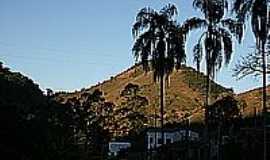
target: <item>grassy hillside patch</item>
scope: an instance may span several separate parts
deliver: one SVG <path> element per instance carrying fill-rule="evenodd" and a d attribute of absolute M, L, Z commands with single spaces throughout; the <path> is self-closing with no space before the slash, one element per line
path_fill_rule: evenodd
<path fill-rule="evenodd" d="M 196 114 L 193 119 L 196 120 L 201 119 L 203 114 L 202 109 L 204 103 L 205 77 L 203 74 L 190 67 L 183 67 L 182 69 L 175 71 L 171 74 L 170 78 L 166 86 L 165 109 L 165 118 L 167 122 L 177 121 L 178 122 L 182 119 L 187 115 Z M 85 89 L 81 91 L 72 93 L 64 94 L 62 93 L 57 96 L 58 101 L 64 102 L 68 99 L 74 97 L 80 97 L 81 94 L 86 93 L 90 93 L 97 89 L 101 90 L 104 94 L 106 100 L 115 103 L 118 107 L 121 103 L 120 93 L 128 83 L 136 84 L 140 86 L 142 96 L 148 97 L 149 105 L 145 111 L 147 115 L 152 115 L 156 112 L 159 113 L 159 84 L 153 81 L 153 74 L 151 71 L 146 73 L 143 71 L 141 66 L 137 65 L 125 71 L 111 78 L 92 87 Z M 212 96 L 215 97 L 223 92 L 227 92 L 229 90 L 217 84 L 212 81 L 211 86 L 213 91 Z"/>

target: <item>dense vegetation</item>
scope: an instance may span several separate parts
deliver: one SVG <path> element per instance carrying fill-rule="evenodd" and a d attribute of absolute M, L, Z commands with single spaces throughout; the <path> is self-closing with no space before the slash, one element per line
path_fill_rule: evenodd
<path fill-rule="evenodd" d="M 0 89 L 1 139 L 0 149 L 2 154 L 13 158 L 20 159 L 85 159 L 90 158 L 103 159 L 108 149 L 106 144 L 114 137 L 123 136 L 129 136 L 128 139 L 135 142 L 134 138 L 138 140 L 142 138 L 141 132 L 143 128 L 155 125 L 154 119 L 159 117 L 152 111 L 149 112 L 150 102 L 150 98 L 144 94 L 145 88 L 141 87 L 141 83 L 123 83 L 124 87 L 120 89 L 119 98 L 117 103 L 113 103 L 106 100 L 103 93 L 96 88 L 86 89 L 76 96 L 71 96 L 66 99 L 63 93 L 53 94 L 51 90 L 47 90 L 46 96 L 33 81 L 19 73 L 9 71 L 9 69 L 1 67 L 0 76 Z M 260 107 L 260 94 L 258 90 L 253 91 L 238 95 L 240 100 L 247 100 L 245 106 L 240 108 L 242 114 L 247 116 L 248 120 L 248 126 L 254 125 L 253 115 L 254 117 L 253 106 Z M 199 82 L 202 74 L 198 74 L 191 68 L 185 68 L 181 73 L 176 72 L 172 74 L 170 85 L 174 87 L 174 78 L 184 77 L 183 83 L 186 88 L 190 87 L 191 91 L 195 92 L 203 88 Z M 168 101 L 167 107 L 173 110 L 167 111 L 170 119 L 166 120 L 168 127 L 184 126 L 176 123 L 183 122 L 174 114 L 177 108 L 171 106 L 179 98 L 175 97 L 172 102 Z M 224 130 L 233 123 L 224 121 L 227 127 L 217 128 L 213 128 L 212 131 L 218 131 L 218 129 L 223 129 L 223 135 L 230 132 Z M 212 84 L 218 88 L 219 93 L 228 90 L 214 83 Z M 247 137 L 234 132 L 233 136 L 239 139 Z M 195 115 L 198 114 L 202 116 L 204 112 L 191 113 Z M 134 77 L 140 76 L 138 69 Z M 112 80 L 118 82 L 119 76 Z M 198 127 L 194 122 L 194 130 Z M 216 127 L 220 125 L 213 124 L 212 126 Z M 232 141 L 232 143 L 237 143 L 240 141 Z M 215 123 L 220 121 L 213 119 Z M 239 147 L 237 144 L 232 147 Z M 135 147 L 135 150 L 142 147 Z M 133 82 L 129 78 L 127 81 Z M 174 92 L 168 90 L 170 94 Z M 108 91 L 106 95 L 111 95 Z M 186 110 L 182 106 L 180 109 Z M 123 74 L 129 74 L 128 71 Z M 201 91 L 199 96 L 204 92 Z M 113 83 L 109 81 L 105 83 Z"/>
<path fill-rule="evenodd" d="M 48 88 L 46 96 L 34 82 L 21 74 L 16 72 L 12 72 L 7 68 L 1 67 L 0 74 L 0 108 L 1 126 L 0 131 L 1 137 L 0 152 L 4 156 L 16 159 L 72 159 L 87 159 L 91 158 L 102 159 L 107 155 L 107 143 L 114 136 L 125 136 L 129 134 L 137 135 L 147 122 L 147 118 L 142 112 L 148 104 L 148 100 L 144 97 L 140 95 L 140 90 L 138 85 L 128 84 L 121 93 L 122 103 L 117 107 L 112 103 L 106 101 L 101 91 L 97 90 L 87 94 L 83 94 L 77 98 L 69 98 L 66 102 L 61 104 L 55 100 L 55 94 Z"/>
<path fill-rule="evenodd" d="M 11 72 L 6 68 L 2 67 L 0 71 L 0 116 L 1 122 L 0 135 L 0 152 L 3 157 L 9 157 L 9 159 L 26 159 L 30 160 L 39 159 L 45 159 L 49 160 L 56 159 L 84 159 L 96 156 L 100 158 L 105 152 L 104 144 L 108 137 L 105 127 L 102 126 L 105 120 L 102 116 L 102 114 L 96 114 L 93 109 L 97 109 L 96 106 L 103 106 L 107 109 L 111 108 L 112 103 L 105 103 L 101 93 L 97 91 L 90 95 L 87 94 L 85 103 L 75 106 L 74 104 L 79 102 L 70 100 L 68 104 L 60 104 L 53 100 L 53 96 L 50 91 L 46 96 L 33 81 L 24 76 L 19 73 Z"/>
<path fill-rule="evenodd" d="M 134 38 L 133 53 L 136 60 L 139 64 L 109 80 L 92 87 L 71 93 L 60 92 L 55 94 L 49 88 L 45 95 L 34 82 L 21 74 L 16 72 L 12 72 L 0 62 L 0 154 L 11 159 L 28 160 L 42 159 L 46 160 L 91 159 L 107 159 L 108 142 L 123 136 L 135 143 L 129 152 L 139 151 L 149 159 L 148 152 L 144 152 L 138 141 L 143 139 L 143 130 L 149 127 L 161 126 L 161 138 L 164 138 L 163 130 L 164 126 L 169 128 L 179 127 L 196 130 L 204 136 L 197 142 L 189 142 L 187 137 L 181 144 L 177 143 L 161 147 L 149 158 L 163 159 L 170 157 L 186 159 L 251 159 L 267 159 L 269 151 L 267 147 L 267 122 L 269 117 L 267 105 L 269 105 L 266 82 L 269 67 L 266 60 L 269 55 L 269 13 L 267 0 L 234 0 L 231 9 L 228 0 L 193 0 L 193 7 L 203 12 L 202 17 L 194 17 L 187 20 L 181 25 L 174 19 L 177 14 L 177 8 L 170 4 L 158 11 L 147 7 L 140 10 L 136 17 L 132 30 Z M 219 69 L 230 62 L 233 51 L 233 36 L 240 43 L 242 42 L 244 25 L 250 16 L 256 46 L 255 53 L 251 54 L 236 66 L 235 75 L 241 78 L 251 74 L 262 74 L 262 93 L 257 90 L 238 95 L 234 94 L 232 89 L 225 88 L 212 81 Z M 195 29 L 200 29 L 202 33 L 193 49 L 195 62 L 199 71 L 202 59 L 205 60 L 206 77 L 201 73 L 183 65 L 186 57 L 185 50 L 188 34 Z M 119 155 L 131 159 L 141 159 L 136 152 L 133 158 L 129 157 L 131 154 L 125 151 Z M 229 9 L 234 13 L 235 19 L 226 17 Z M 159 81 L 159 86 L 154 82 Z M 191 125 L 187 121 L 191 119 Z M 262 103 L 262 107 L 258 109 Z"/>
<path fill-rule="evenodd" d="M 203 122 L 203 115 L 202 110 L 205 94 L 204 89 L 205 91 L 205 77 L 203 74 L 196 71 L 192 68 L 183 66 L 179 71 L 173 71 L 167 84 L 166 89 L 166 100 L 164 113 L 165 117 L 165 124 L 170 123 L 179 122 L 183 120 L 186 115 L 190 115 L 194 113 L 199 113 L 191 119 L 193 121 L 197 121 L 201 123 Z M 71 93 L 56 93 L 56 97 L 57 101 L 64 103 L 69 99 L 75 97 L 79 98 L 83 94 L 90 93 L 97 89 L 101 90 L 104 94 L 104 97 L 109 101 L 114 103 L 116 108 L 122 104 L 124 100 L 121 95 L 121 93 L 129 83 L 134 84 L 139 86 L 139 95 L 147 98 L 149 104 L 143 112 L 147 115 L 150 126 L 154 126 L 155 111 L 158 116 L 159 108 L 158 110 L 159 102 L 159 95 L 158 90 L 159 86 L 153 82 L 152 78 L 153 74 L 152 72 L 145 74 L 141 66 L 137 65 L 106 81 L 90 88 L 75 92 Z M 230 91 L 230 89 L 225 88 L 211 80 L 212 94 L 214 100 L 221 93 Z M 157 116 L 157 124 L 159 124 L 159 119 Z"/>

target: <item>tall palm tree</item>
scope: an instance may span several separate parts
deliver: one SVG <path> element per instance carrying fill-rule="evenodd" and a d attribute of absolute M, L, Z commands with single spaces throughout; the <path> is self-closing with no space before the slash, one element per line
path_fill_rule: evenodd
<path fill-rule="evenodd" d="M 191 31 L 197 29 L 201 29 L 203 31 L 193 49 L 194 55 L 194 62 L 197 66 L 197 70 L 200 70 L 200 66 L 204 56 L 206 68 L 206 88 L 205 111 L 205 116 L 206 130 L 205 137 L 207 140 L 208 128 L 207 126 L 208 122 L 208 107 L 210 103 L 210 95 L 211 89 L 210 84 L 210 80 L 215 77 L 215 73 L 221 68 L 223 64 L 227 65 L 230 61 L 233 51 L 233 37 L 235 37 L 240 42 L 241 42 L 243 31 L 243 27 L 240 23 L 235 20 L 229 18 L 225 18 L 228 8 L 228 4 L 227 0 L 193 0 L 193 7 L 203 13 L 203 18 L 195 17 L 188 19 L 183 23 L 182 30 L 186 35 Z"/>
<path fill-rule="evenodd" d="M 159 12 L 153 9 L 148 7 L 141 9 L 137 15 L 132 29 L 132 33 L 135 40 L 132 50 L 136 61 L 140 61 L 145 71 L 153 70 L 153 77 L 155 82 L 159 81 L 160 85 L 160 109 L 161 119 L 162 141 L 164 144 L 164 138 L 163 127 L 164 123 L 163 119 L 164 101 L 164 81 L 168 80 L 169 76 L 175 68 L 179 69 L 182 63 L 185 62 L 185 53 L 182 34 L 180 33 L 179 28 L 180 26 L 176 24 L 175 17 L 177 14 L 177 9 L 173 4 L 169 4 L 162 8 Z"/>
<path fill-rule="evenodd" d="M 256 48 L 262 57 L 263 81 L 262 79 L 263 87 L 263 99 L 262 106 L 264 117 L 264 159 L 266 160 L 267 157 L 266 152 L 267 154 L 266 145 L 266 130 L 265 125 L 266 117 L 266 113 L 267 105 L 266 107 L 267 90 L 266 92 L 267 74 L 266 55 L 265 50 L 266 48 L 267 38 L 269 38 L 269 12 L 268 10 L 269 0 L 234 0 L 234 6 L 233 11 L 237 14 L 237 18 L 241 21 L 243 22 L 247 21 L 250 16 L 252 31 L 255 37 L 256 43 Z"/>

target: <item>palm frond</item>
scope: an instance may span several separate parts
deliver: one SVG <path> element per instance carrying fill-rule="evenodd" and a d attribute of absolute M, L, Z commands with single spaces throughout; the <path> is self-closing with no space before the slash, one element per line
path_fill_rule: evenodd
<path fill-rule="evenodd" d="M 254 0 L 234 0 L 233 8 L 232 9 L 234 13 L 235 11 L 237 19 L 241 22 L 243 22 L 249 17 L 251 10 L 252 9 Z"/>
<path fill-rule="evenodd" d="M 217 32 L 215 32 L 211 31 L 206 37 L 204 40 L 204 45 L 206 57 L 207 71 L 210 76 L 211 77 L 215 77 L 215 71 L 221 68 L 220 60 L 220 55 L 222 55 L 222 51 L 219 38 L 220 38 Z"/>
<path fill-rule="evenodd" d="M 183 33 L 178 24 L 174 21 L 173 16 L 177 14 L 177 10 L 175 6 L 171 4 L 169 4 L 160 11 L 158 12 L 149 8 L 144 8 L 137 14 L 136 21 L 133 26 L 132 31 L 135 41 L 134 45 L 132 50 L 136 61 L 140 60 L 143 66 L 144 70 L 148 71 L 150 67 L 153 71 L 154 79 L 155 81 L 167 76 L 176 68 L 179 68 L 182 63 L 185 62 L 184 37 L 182 34 Z"/>
<path fill-rule="evenodd" d="M 228 9 L 228 7 L 229 5 L 227 0 L 194 0 L 193 3 L 193 7 L 198 10 L 199 10 L 204 14 L 205 18 L 209 20 L 211 22 L 218 22 L 224 17 L 225 13 Z"/>
<path fill-rule="evenodd" d="M 180 69 L 182 64 L 186 62 L 185 45 L 185 38 L 182 32 L 181 27 L 180 25 L 176 25 L 174 22 L 168 30 L 167 45 L 167 56 L 172 58 L 172 64 L 175 64 L 175 68 L 178 69 Z"/>
<path fill-rule="evenodd" d="M 154 15 L 158 13 L 153 9 L 149 7 L 144 7 L 146 8 L 142 8 L 138 13 L 135 20 L 138 21 L 142 21 L 144 19 L 152 19 L 150 18 Z"/>
<path fill-rule="evenodd" d="M 151 45 L 153 38 L 153 34 L 149 31 L 150 32 L 145 32 L 145 33 L 140 35 L 136 40 L 133 46 L 132 51 L 136 61 L 138 62 L 140 59 L 143 66 L 143 68 L 146 72 L 150 70 L 149 64 L 149 60 L 151 56 Z"/>
<path fill-rule="evenodd" d="M 203 19 L 195 17 L 191 18 L 185 21 L 183 24 L 181 28 L 182 28 L 182 32 L 185 34 L 187 34 L 191 31 L 195 29 L 198 29 L 207 27 L 207 21 Z"/>
<path fill-rule="evenodd" d="M 251 21 L 252 30 L 255 36 L 259 38 L 263 41 L 266 42 L 268 30 L 267 21 L 267 7 L 266 0 L 264 0 L 258 1 L 258 0 L 254 2 L 253 5 L 251 12 L 252 12 Z"/>
<path fill-rule="evenodd" d="M 240 9 L 244 3 L 245 0 L 234 0 L 233 6 L 232 10 L 236 12 L 239 12 Z"/>
<path fill-rule="evenodd" d="M 141 9 L 137 15 L 135 19 L 135 23 L 133 25 L 132 29 L 132 33 L 133 37 L 134 37 L 138 36 L 142 31 L 143 33 L 143 30 L 147 28 L 151 25 L 153 18 L 156 13 L 156 11 L 148 7 Z"/>
<path fill-rule="evenodd" d="M 172 4 L 169 4 L 167 5 L 163 8 L 162 8 L 160 12 L 162 16 L 163 15 L 165 16 L 169 19 L 170 19 L 174 16 L 178 14 L 178 12 L 176 6 Z"/>
<path fill-rule="evenodd" d="M 146 28 L 148 24 L 146 23 L 143 24 L 143 23 L 139 21 L 135 23 L 134 24 L 132 28 L 132 34 L 133 38 L 137 37 L 140 33 L 141 32 L 142 32 L 144 28 Z M 146 22 L 145 20 L 144 22 Z"/>
<path fill-rule="evenodd" d="M 157 42 L 157 46 L 155 51 L 154 52 L 152 56 L 151 65 L 152 63 L 152 68 L 154 68 L 154 79 L 155 81 L 160 80 L 158 79 L 165 75 L 165 69 L 166 65 L 165 67 L 166 62 L 165 64 L 166 58 L 165 53 L 166 45 L 163 39 L 159 39 Z"/>
<path fill-rule="evenodd" d="M 176 69 L 180 69 L 183 63 L 186 63 L 186 56 L 184 42 L 180 40 L 174 45 L 174 49 L 172 49 L 174 52 L 174 57 L 176 61 L 175 64 L 176 62 Z"/>
<path fill-rule="evenodd" d="M 219 23 L 222 18 L 224 18 L 225 14 L 228 9 L 228 5 L 226 0 L 210 0 L 212 1 L 208 1 L 209 5 L 208 10 L 208 15 L 207 19 L 208 18 L 210 22 L 215 23 Z"/>
<path fill-rule="evenodd" d="M 205 15 L 207 12 L 207 8 L 208 6 L 206 0 L 194 0 L 193 3 L 193 8 L 197 9 L 195 10 L 201 10 Z"/>
<path fill-rule="evenodd" d="M 235 36 L 238 41 L 238 43 L 242 43 L 241 42 L 243 38 L 244 32 L 244 24 L 245 23 L 241 22 L 228 18 L 229 19 L 225 19 L 221 21 L 222 25 L 226 28 L 228 28 L 231 33 Z"/>
<path fill-rule="evenodd" d="M 213 51 L 211 56 L 210 59 L 212 59 L 212 63 L 214 66 L 213 70 L 212 68 L 212 74 L 214 78 L 215 76 L 216 71 L 220 70 L 222 66 L 223 58 L 222 50 L 223 52 L 225 49 L 226 48 L 222 48 L 222 38 L 218 32 L 215 32 L 215 36 L 214 34 L 212 41 L 213 41 Z"/>
<path fill-rule="evenodd" d="M 223 45 L 224 54 L 225 64 L 229 64 L 229 62 L 230 62 L 233 51 L 233 43 L 231 34 L 226 30 L 221 28 L 219 28 L 219 32 L 221 36 Z"/>
<path fill-rule="evenodd" d="M 229 6 L 229 2 L 227 0 L 223 0 L 223 5 L 225 6 L 223 6 L 225 10 L 227 10 L 228 12 Z"/>
<path fill-rule="evenodd" d="M 199 42 L 194 46 L 193 51 L 193 61 L 196 65 L 197 70 L 200 71 L 200 65 L 202 60 L 203 52 L 203 47 L 202 47 L 200 42 Z"/>

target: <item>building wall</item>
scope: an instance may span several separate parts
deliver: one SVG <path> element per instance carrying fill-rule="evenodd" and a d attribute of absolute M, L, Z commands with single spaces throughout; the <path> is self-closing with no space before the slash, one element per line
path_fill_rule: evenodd
<path fill-rule="evenodd" d="M 126 149 L 130 147 L 131 147 L 131 143 L 127 142 L 110 142 L 109 145 L 109 155 L 111 155 L 116 156 L 121 149 Z"/>
<path fill-rule="evenodd" d="M 188 135 L 189 140 L 191 140 L 193 141 L 198 139 L 199 138 L 199 134 L 195 132 L 189 131 L 188 132 L 186 136 L 186 130 L 179 130 L 181 131 L 169 132 L 164 131 L 164 144 L 173 143 L 177 141 L 181 141 L 184 140 Z M 161 146 L 162 142 L 162 138 L 161 131 L 156 131 L 158 132 L 152 131 L 148 131 L 146 134 L 147 149 L 149 149 Z"/>

